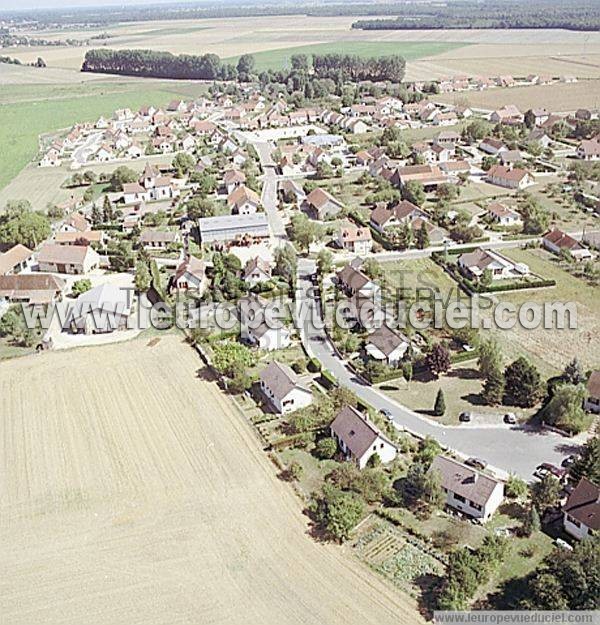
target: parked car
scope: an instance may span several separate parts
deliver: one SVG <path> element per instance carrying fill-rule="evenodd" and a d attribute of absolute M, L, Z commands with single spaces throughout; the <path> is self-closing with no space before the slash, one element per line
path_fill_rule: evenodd
<path fill-rule="evenodd" d="M 393 421 L 393 416 L 390 410 L 384 408 L 379 412 L 389 421 Z"/>
<path fill-rule="evenodd" d="M 561 462 L 561 467 L 568 469 L 569 468 L 575 463 L 578 458 L 577 454 L 572 454 L 568 456 Z"/>
<path fill-rule="evenodd" d="M 564 540 L 560 538 L 556 538 L 555 543 L 558 546 L 564 549 L 566 549 L 570 551 L 573 551 L 573 546 Z"/>
<path fill-rule="evenodd" d="M 480 470 L 484 470 L 486 468 L 487 464 L 486 462 L 481 459 L 475 457 L 471 457 L 466 460 L 464 464 Z"/>
<path fill-rule="evenodd" d="M 461 412 L 459 416 L 459 421 L 462 422 L 470 422 L 472 418 L 472 416 L 470 412 Z"/>
<path fill-rule="evenodd" d="M 551 475 L 559 480 L 563 480 L 567 473 L 566 469 L 558 467 L 552 464 L 548 463 L 543 463 L 537 466 L 533 474 L 536 478 L 543 479 L 546 475 Z"/>
<path fill-rule="evenodd" d="M 511 424 L 515 424 L 517 423 L 517 419 L 515 414 L 513 413 L 506 413 L 503 418 L 504 422 L 504 423 Z"/>

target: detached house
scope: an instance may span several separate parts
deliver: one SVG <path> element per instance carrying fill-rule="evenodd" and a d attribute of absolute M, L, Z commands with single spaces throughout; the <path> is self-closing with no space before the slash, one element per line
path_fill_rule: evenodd
<path fill-rule="evenodd" d="M 496 139 L 492 137 L 487 137 L 480 142 L 479 147 L 480 150 L 489 154 L 495 155 L 503 151 L 508 149 L 502 140 Z"/>
<path fill-rule="evenodd" d="M 400 363 L 410 346 L 410 342 L 408 338 L 403 335 L 398 334 L 391 330 L 387 325 L 384 324 L 368 336 L 365 342 L 365 351 L 368 356 L 378 361 L 381 361 L 392 367 L 396 367 Z"/>
<path fill-rule="evenodd" d="M 491 517 L 503 501 L 504 491 L 503 483 L 453 459 L 441 455 L 434 458 L 429 471 L 439 473 L 442 489 L 446 495 L 446 504 L 451 507 L 472 517 L 480 519 L 485 522 Z"/>
<path fill-rule="evenodd" d="M 243 271 L 243 278 L 246 284 L 252 287 L 260 283 L 266 282 L 270 280 L 272 276 L 271 264 L 257 256 L 248 260 Z"/>
<path fill-rule="evenodd" d="M 14 303 L 19 302 L 31 305 L 43 305 L 52 303 L 60 299 L 66 286 L 66 282 L 58 277 L 48 274 L 26 273 L 28 274 L 8 275 L 0 275 L 0 302 L 5 301 Z"/>
<path fill-rule="evenodd" d="M 577 148 L 576 152 L 577 158 L 588 161 L 595 161 L 600 159 L 600 142 L 597 138 L 590 140 L 583 140 Z"/>
<path fill-rule="evenodd" d="M 311 391 L 300 383 L 298 377 L 289 366 L 273 360 L 259 375 L 260 387 L 262 391 L 274 408 L 278 414 L 287 414 L 304 407 L 309 406 L 312 402 L 312 395 Z"/>
<path fill-rule="evenodd" d="M 93 248 L 89 246 L 69 245 L 44 244 L 37 255 L 38 270 L 45 272 L 73 274 L 84 274 L 98 268 L 100 264 L 100 257 Z"/>
<path fill-rule="evenodd" d="M 501 165 L 493 165 L 487 173 L 487 179 L 490 183 L 507 188 L 514 189 L 523 189 L 534 183 L 533 177 L 528 171 L 518 168 L 510 169 Z"/>
<path fill-rule="evenodd" d="M 424 211 L 414 204 L 406 200 L 402 200 L 390 208 L 384 205 L 377 206 L 372 212 L 370 218 L 370 222 L 373 227 L 380 232 L 384 233 L 386 229 L 399 226 L 399 225 L 412 222 L 416 217 L 427 221 L 428 215 Z"/>
<path fill-rule="evenodd" d="M 393 461 L 397 454 L 397 448 L 378 428 L 357 410 L 350 406 L 345 406 L 337 414 L 330 427 L 331 436 L 336 439 L 340 448 L 346 459 L 355 463 L 361 470 L 365 468 L 370 458 L 376 454 L 384 464 Z"/>
<path fill-rule="evenodd" d="M 82 294 L 76 300 L 69 321 L 69 328 L 74 333 L 94 334 L 105 333 L 127 329 L 129 319 L 133 312 L 131 293 L 128 289 L 119 288 L 109 283 L 98 286 Z"/>
<path fill-rule="evenodd" d="M 370 228 L 366 227 L 359 227 L 352 225 L 351 225 L 340 228 L 338 232 L 338 244 L 342 249 L 361 255 L 366 254 L 371 251 L 373 244 Z"/>
<path fill-rule="evenodd" d="M 243 186 L 246 181 L 246 177 L 243 171 L 232 169 L 227 171 L 226 171 L 223 177 L 223 183 L 228 195 L 232 193 L 237 187 Z"/>
<path fill-rule="evenodd" d="M 227 204 L 233 214 L 246 215 L 251 215 L 256 213 L 260 204 L 260 199 L 256 192 L 249 188 L 243 185 L 236 187 L 227 197 Z"/>
<path fill-rule="evenodd" d="M 525 276 L 529 273 L 529 267 L 523 263 L 515 263 L 499 253 L 493 250 L 489 250 L 478 248 L 475 251 L 463 254 L 458 258 L 458 265 L 462 272 L 470 278 L 474 280 L 478 280 L 483 276 L 486 271 L 490 272 L 492 280 L 506 279 Z"/>
<path fill-rule="evenodd" d="M 591 373 L 586 386 L 586 397 L 584 401 L 584 410 L 595 413 L 600 413 L 600 370 L 596 370 Z"/>
<path fill-rule="evenodd" d="M 522 220 L 520 214 L 499 202 L 492 202 L 487 208 L 487 212 L 490 218 L 496 223 L 501 226 L 508 227 L 517 226 L 522 224 Z"/>
<path fill-rule="evenodd" d="M 316 188 L 305 198 L 302 204 L 302 209 L 307 212 L 311 218 L 319 220 L 324 220 L 329 217 L 334 217 L 344 208 L 343 204 L 322 188 Z"/>
<path fill-rule="evenodd" d="M 171 282 L 171 289 L 184 290 L 195 290 L 200 297 L 205 291 L 208 284 L 205 271 L 206 267 L 204 261 L 193 256 L 187 256 L 177 268 Z"/>
<path fill-rule="evenodd" d="M 542 238 L 542 243 L 545 248 L 554 253 L 560 255 L 563 251 L 569 253 L 572 258 L 579 262 L 592 259 L 593 255 L 591 251 L 585 247 L 578 241 L 569 235 L 558 229 L 554 229 L 546 233 Z"/>
<path fill-rule="evenodd" d="M 563 526 L 566 532 L 578 540 L 581 540 L 596 535 L 600 529 L 600 487 L 583 476 L 569 496 L 563 509 Z"/>
<path fill-rule="evenodd" d="M 23 270 L 31 268 L 34 262 L 34 256 L 33 252 L 21 244 L 16 244 L 5 252 L 0 254 L 0 276 L 5 275 L 11 275 L 18 274 Z"/>

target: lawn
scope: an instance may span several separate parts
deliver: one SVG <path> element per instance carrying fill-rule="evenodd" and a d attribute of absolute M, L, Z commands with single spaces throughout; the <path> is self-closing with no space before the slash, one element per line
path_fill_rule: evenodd
<path fill-rule="evenodd" d="M 5 85 L 0 92 L 0 182 L 0 190 L 26 166 L 38 153 L 38 135 L 68 127 L 77 122 L 95 121 L 101 115 L 110 115 L 115 109 L 127 107 L 137 109 L 143 104 L 165 105 L 173 98 L 187 94 L 189 85 L 184 83 L 148 81 L 144 82 L 126 82 L 62 85 Z M 205 87 L 197 85 L 198 90 Z"/>
<path fill-rule="evenodd" d="M 256 64 L 256 69 L 260 71 L 269 69 L 278 70 L 290 66 L 290 57 L 295 54 L 322 54 L 333 53 L 357 55 L 364 58 L 380 56 L 401 55 L 408 61 L 440 54 L 463 46 L 463 43 L 441 42 L 379 42 L 357 41 L 338 41 L 309 45 L 297 46 L 258 52 L 253 53 Z M 236 63 L 240 55 L 223 59 L 229 62 Z"/>

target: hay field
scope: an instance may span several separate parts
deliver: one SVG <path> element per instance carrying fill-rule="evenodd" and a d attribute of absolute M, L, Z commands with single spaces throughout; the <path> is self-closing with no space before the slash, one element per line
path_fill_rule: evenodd
<path fill-rule="evenodd" d="M 545 107 L 549 110 L 560 112 L 573 111 L 581 107 L 596 108 L 600 106 L 600 78 L 583 80 L 575 83 L 556 83 L 549 85 L 542 85 L 504 89 L 491 89 L 483 91 L 463 92 L 436 95 L 434 100 L 452 104 L 462 104 L 467 103 L 473 107 L 494 110 L 506 104 L 514 104 L 524 111 L 533 107 Z"/>
<path fill-rule="evenodd" d="M 0 449 L 0 575 L 2 582 L 0 609 L 3 625 L 80 625 L 85 622 L 106 625 L 274 624 L 412 624 L 421 621 L 412 603 L 334 545 L 319 544 L 309 537 L 299 501 L 279 479 L 249 427 L 215 385 L 196 376 L 200 361 L 178 336 L 165 334 L 156 346 L 142 338 L 125 344 L 38 355 L 0 364 Z"/>

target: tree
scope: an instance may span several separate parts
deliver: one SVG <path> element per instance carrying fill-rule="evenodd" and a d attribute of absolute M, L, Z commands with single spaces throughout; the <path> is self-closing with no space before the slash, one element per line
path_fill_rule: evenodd
<path fill-rule="evenodd" d="M 92 288 L 92 282 L 88 279 L 81 279 L 74 282 L 72 288 L 71 293 L 76 297 L 88 291 Z"/>
<path fill-rule="evenodd" d="M 247 368 L 252 367 L 256 361 L 256 356 L 249 348 L 244 345 L 229 340 L 213 344 L 213 366 L 219 373 L 228 377 L 233 378 L 241 372 L 245 372 Z"/>
<path fill-rule="evenodd" d="M 372 258 L 368 258 L 363 264 L 361 268 L 364 273 L 372 280 L 376 280 L 380 277 L 382 273 L 382 269 L 380 263 L 376 259 Z"/>
<path fill-rule="evenodd" d="M 101 211 L 98 207 L 96 203 L 94 202 L 93 206 L 92 204 L 91 217 L 92 225 L 97 226 L 101 224 L 103 220 L 103 215 Z"/>
<path fill-rule="evenodd" d="M 539 481 L 534 483 L 531 487 L 531 497 L 532 503 L 539 511 L 543 512 L 547 509 L 557 505 L 562 487 L 558 479 L 548 473 Z"/>
<path fill-rule="evenodd" d="M 580 362 L 575 356 L 566 366 L 563 372 L 562 376 L 564 380 L 571 384 L 575 385 L 584 384 L 586 381 L 586 377 Z"/>
<path fill-rule="evenodd" d="M 327 249 L 323 249 L 318 252 L 316 263 L 318 271 L 321 276 L 331 272 L 333 268 L 333 256 L 331 252 Z"/>
<path fill-rule="evenodd" d="M 125 166 L 120 166 L 111 173 L 110 182 L 111 190 L 115 192 L 122 191 L 124 184 L 137 182 L 138 178 L 138 174 L 130 168 Z"/>
<path fill-rule="evenodd" d="M 295 213 L 290 220 L 290 239 L 299 245 L 301 249 L 308 250 L 309 246 L 317 238 L 318 228 L 316 223 L 312 222 L 304 213 Z"/>
<path fill-rule="evenodd" d="M 515 405 L 522 407 L 532 407 L 538 403 L 543 394 L 543 388 L 539 372 L 536 367 L 525 358 L 522 355 L 505 369 L 505 382 L 506 394 L 509 400 Z"/>
<path fill-rule="evenodd" d="M 489 268 L 485 268 L 479 280 L 479 283 L 482 288 L 485 289 L 489 288 L 491 285 L 493 280 L 493 276 L 492 272 Z"/>
<path fill-rule="evenodd" d="M 430 239 L 429 234 L 426 223 L 424 221 L 420 226 L 415 233 L 415 239 L 417 248 L 422 249 L 429 247 L 430 243 Z"/>
<path fill-rule="evenodd" d="M 192 171 L 196 163 L 195 159 L 189 154 L 184 152 L 180 152 L 173 158 L 172 165 L 176 170 L 179 177 L 182 177 Z"/>
<path fill-rule="evenodd" d="M 237 65 L 237 70 L 238 74 L 242 80 L 247 80 L 249 76 L 253 71 L 255 66 L 255 60 L 253 55 L 249 54 L 244 54 L 240 56 Z"/>
<path fill-rule="evenodd" d="M 316 445 L 315 450 L 315 454 L 318 458 L 323 459 L 330 459 L 334 457 L 337 452 L 338 447 L 337 442 L 334 438 L 330 437 L 326 437 L 319 440 Z"/>
<path fill-rule="evenodd" d="M 11 306 L 0 319 L 0 337 L 7 337 L 15 345 L 26 347 L 30 347 L 36 343 L 39 339 L 41 334 L 39 328 L 32 328 L 28 327 L 24 314 L 22 309 L 16 306 Z"/>
<path fill-rule="evenodd" d="M 356 525 L 364 513 L 364 503 L 353 493 L 345 492 L 327 483 L 323 488 L 322 496 L 315 499 L 312 505 L 316 520 L 323 526 L 330 536 L 341 542 L 348 539 L 352 530 Z"/>
<path fill-rule="evenodd" d="M 232 393 L 236 393 L 240 394 L 250 389 L 255 379 L 243 369 L 241 368 L 236 369 L 228 384 L 228 388 Z"/>
<path fill-rule="evenodd" d="M 570 472 L 573 480 L 578 482 L 583 477 L 584 477 L 596 484 L 600 484 L 600 435 L 596 435 L 588 440 L 584 445 L 580 456 L 573 465 Z"/>
<path fill-rule="evenodd" d="M 510 474 L 505 487 L 505 493 L 507 497 L 514 499 L 522 499 L 526 497 L 529 492 L 527 484 L 523 479 L 513 474 Z"/>
<path fill-rule="evenodd" d="M 206 217 L 213 217 L 216 213 L 216 205 L 212 200 L 206 197 L 193 197 L 187 202 L 186 206 L 187 214 L 190 219 L 195 220 Z"/>
<path fill-rule="evenodd" d="M 13 211 L 9 209 L 7 204 L 7 211 L 4 215 L 0 216 L 0 243 L 21 244 L 32 249 L 49 237 L 51 233 L 51 227 L 48 217 L 42 213 L 38 212 Z"/>
<path fill-rule="evenodd" d="M 422 184 L 417 181 L 412 180 L 403 185 L 402 190 L 402 199 L 409 201 L 418 206 L 421 206 L 424 202 L 426 197 L 424 189 Z"/>
<path fill-rule="evenodd" d="M 111 269 L 118 272 L 128 271 L 133 266 L 134 256 L 131 241 L 120 240 L 109 243 L 107 251 Z"/>
<path fill-rule="evenodd" d="M 103 221 L 106 223 L 111 223 L 114 217 L 114 213 L 113 206 L 107 194 L 106 196 L 105 194 L 103 202 Z"/>
<path fill-rule="evenodd" d="M 434 415 L 440 417 L 444 415 L 446 410 L 445 398 L 442 389 L 438 389 L 435 401 L 434 410 Z"/>
<path fill-rule="evenodd" d="M 151 285 L 151 275 L 148 266 L 146 262 L 140 260 L 136 263 L 134 284 L 136 289 L 139 293 L 144 293 L 148 291 Z"/>
<path fill-rule="evenodd" d="M 550 400 L 543 410 L 543 418 L 548 424 L 553 425 L 569 432 L 576 434 L 586 429 L 589 420 L 583 409 L 583 403 L 586 396 L 586 388 L 582 385 L 575 385 L 564 383 L 554 387 L 554 392 Z"/>
<path fill-rule="evenodd" d="M 485 381 L 482 392 L 482 397 L 487 404 L 493 406 L 501 404 L 504 396 L 505 388 L 505 381 L 501 370 L 499 368 L 491 371 Z"/>
<path fill-rule="evenodd" d="M 435 344 L 427 355 L 425 361 L 429 370 L 437 377 L 442 373 L 447 372 L 450 368 L 451 364 L 450 355 L 448 348 L 440 343 Z"/>
<path fill-rule="evenodd" d="M 274 257 L 275 263 L 274 274 L 281 277 L 293 288 L 296 279 L 297 265 L 297 257 L 294 249 L 291 245 L 287 245 L 284 247 L 279 247 L 275 250 Z"/>
<path fill-rule="evenodd" d="M 541 527 L 541 523 L 539 514 L 536 507 L 532 505 L 529 509 L 524 519 L 523 520 L 522 531 L 525 536 L 530 536 L 534 533 L 540 531 Z"/>
<path fill-rule="evenodd" d="M 403 377 L 407 383 L 408 384 L 409 384 L 413 377 L 413 366 L 412 362 L 408 361 L 402 364 L 402 373 Z"/>
<path fill-rule="evenodd" d="M 502 356 L 498 342 L 492 338 L 481 340 L 479 348 L 478 365 L 480 377 L 485 379 L 489 377 L 491 373 L 501 368 L 502 360 Z"/>
<path fill-rule="evenodd" d="M 292 461 L 289 466 L 287 470 L 287 475 L 288 473 L 290 479 L 294 481 L 299 481 L 302 476 L 304 471 L 302 465 L 296 461 Z"/>

